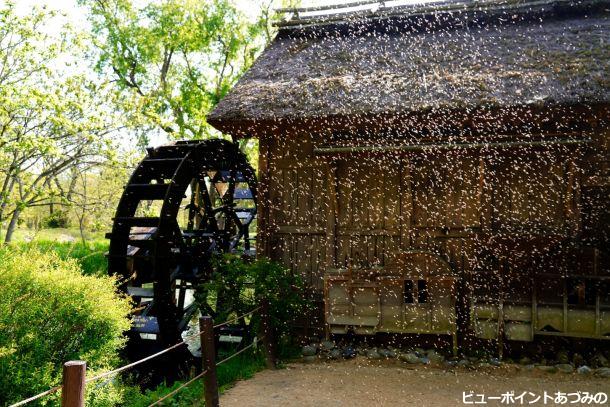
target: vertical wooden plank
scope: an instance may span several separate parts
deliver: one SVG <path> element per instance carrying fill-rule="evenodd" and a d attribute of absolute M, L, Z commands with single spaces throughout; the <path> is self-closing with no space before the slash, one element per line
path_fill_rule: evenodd
<path fill-rule="evenodd" d="M 369 194 L 367 207 L 368 209 L 368 228 L 373 229 L 383 229 L 384 225 L 383 219 L 384 217 L 384 195 L 390 194 L 394 192 L 387 189 L 386 181 L 387 177 L 387 172 L 391 170 L 390 168 L 380 166 L 378 162 L 370 162 L 368 166 L 369 170 L 365 174 L 365 185 L 368 185 Z"/>
<path fill-rule="evenodd" d="M 287 172 L 289 173 L 288 190 L 289 200 L 288 198 L 289 206 L 289 213 L 288 224 L 293 225 L 298 225 L 298 199 L 299 195 L 298 186 L 299 188 L 298 182 L 299 182 L 297 169 L 290 168 Z"/>
<path fill-rule="evenodd" d="M 483 233 L 491 233 L 492 211 L 492 202 L 493 186 L 492 177 L 489 176 L 487 160 L 485 156 L 479 157 L 478 170 L 477 201 L 480 209 L 480 226 Z"/>
<path fill-rule="evenodd" d="M 275 219 L 276 222 L 281 223 L 281 221 L 279 218 L 281 215 L 280 207 L 281 203 L 281 170 L 277 169 L 271 173 L 271 175 L 268 180 L 269 184 L 268 191 L 268 200 L 267 204 L 269 213 L 269 217 Z M 259 200 L 260 202 L 261 194 L 259 190 Z M 273 167 L 272 162 L 268 166 Z"/>
<path fill-rule="evenodd" d="M 399 246 L 402 250 L 406 250 L 410 248 L 412 244 L 410 236 L 411 236 L 411 227 L 413 219 L 413 197 L 411 169 L 410 159 L 406 158 L 401 162 L 400 169 L 399 199 L 400 221 L 400 242 Z"/>
<path fill-rule="evenodd" d="M 511 179 L 507 174 L 508 160 L 494 157 L 494 168 L 489 172 L 492 176 L 493 194 L 493 202 L 491 203 L 492 215 L 492 228 L 495 229 L 509 225 L 512 211 L 511 204 L 511 196 L 512 184 Z"/>
<path fill-rule="evenodd" d="M 336 172 L 335 197 L 337 215 L 336 224 L 337 228 L 342 228 L 344 229 L 350 227 L 351 223 L 351 194 L 353 181 L 350 177 L 350 171 L 348 166 L 345 161 L 341 161 L 336 165 L 335 174 Z"/>
<path fill-rule="evenodd" d="M 330 162 L 327 166 L 327 184 L 328 208 L 326 230 L 326 264 L 327 268 L 332 268 L 337 267 L 337 229 L 338 207 L 337 187 L 338 179 L 338 170 L 336 164 Z"/>
<path fill-rule="evenodd" d="M 349 250 L 349 243 L 345 235 L 338 235 L 337 238 L 337 250 L 336 263 L 337 267 L 347 267 L 347 262 Z"/>
<path fill-rule="evenodd" d="M 537 313 L 537 281 L 534 277 L 531 280 L 532 303 L 531 325 L 532 331 L 532 338 L 537 329 L 538 322 L 537 321 L 538 316 Z"/>
<path fill-rule="evenodd" d="M 330 179 L 329 170 L 327 165 L 320 165 L 312 168 L 312 192 L 310 195 L 310 206 L 312 209 L 310 214 L 308 223 L 320 229 L 326 229 L 329 208 L 328 207 L 330 198 L 328 189 L 326 186 Z"/>
<path fill-rule="evenodd" d="M 258 195 L 258 199 L 257 208 L 258 208 L 257 219 L 258 231 L 257 229 L 256 249 L 258 254 L 269 257 L 270 253 L 269 241 L 270 237 L 268 224 L 270 220 L 269 201 L 269 191 L 268 186 L 270 178 L 269 173 L 269 160 L 270 140 L 262 136 L 259 141 L 259 164 L 258 187 L 257 191 Z"/>
<path fill-rule="evenodd" d="M 448 176 L 450 163 L 445 160 L 440 160 L 440 165 L 438 160 L 433 163 L 435 164 L 430 163 L 431 169 L 430 169 L 436 182 L 432 183 L 431 191 L 433 191 L 429 199 L 432 201 L 428 203 L 434 208 L 432 211 L 434 218 L 433 226 L 437 228 L 443 228 L 449 226 L 449 219 L 448 208 L 450 200 L 450 197 L 447 193 L 448 180 L 447 179 Z"/>
<path fill-rule="evenodd" d="M 392 229 L 398 230 L 400 228 L 401 220 L 400 203 L 401 187 L 401 168 L 400 161 L 397 159 L 398 165 L 387 166 L 388 167 L 382 192 L 383 217 L 382 222 L 382 227 L 387 230 Z"/>
<path fill-rule="evenodd" d="M 360 264 L 363 260 L 363 255 L 361 247 L 361 242 L 362 240 L 360 235 L 350 234 L 349 237 L 349 245 L 347 263 L 348 261 L 348 266 L 356 266 Z"/>
<path fill-rule="evenodd" d="M 307 274 L 310 287 L 315 287 L 315 280 L 314 276 L 312 272 L 312 264 L 315 259 L 314 258 L 312 250 L 313 246 L 313 237 L 311 234 L 302 235 L 304 249 L 301 253 L 303 260 L 303 272 Z"/>
<path fill-rule="evenodd" d="M 351 222 L 348 229 L 355 230 L 359 230 L 367 228 L 367 220 L 368 216 L 365 195 L 368 191 L 368 189 L 363 176 L 367 168 L 361 162 L 360 165 L 350 167 L 350 179 L 353 184 L 352 194 L 351 217 Z"/>
<path fill-rule="evenodd" d="M 525 176 L 529 171 L 531 163 L 528 159 L 524 159 L 523 167 L 517 176 L 516 182 L 522 189 L 522 194 L 514 200 L 514 204 L 517 209 L 518 215 L 515 220 L 518 222 L 513 222 L 513 226 L 519 226 L 520 223 L 527 227 L 532 227 L 541 218 L 542 202 L 544 199 L 540 194 L 542 190 L 542 185 L 548 180 L 548 165 L 541 163 L 539 168 L 543 174 L 539 174 L 534 179 L 526 181 Z"/>
<path fill-rule="evenodd" d="M 569 161 L 567 168 L 567 175 L 566 188 L 564 202 L 564 208 L 565 224 L 567 228 L 573 236 L 578 234 L 581 229 L 580 202 L 579 168 L 582 164 L 578 165 L 575 159 Z"/>
<path fill-rule="evenodd" d="M 286 235 L 281 234 L 274 235 L 273 243 L 274 247 L 275 255 L 272 259 L 280 262 L 287 267 L 290 268 L 290 260 L 288 252 L 288 248 L 286 244 Z"/>
<path fill-rule="evenodd" d="M 549 195 L 545 198 L 549 220 L 548 224 L 555 228 L 561 228 L 564 224 L 564 214 L 562 209 L 564 197 L 564 166 L 565 158 L 561 157 L 561 155 L 556 155 L 553 159 L 550 170 L 548 188 Z"/>
<path fill-rule="evenodd" d="M 294 253 L 296 265 L 296 268 L 299 274 L 307 284 L 308 287 L 311 287 L 311 276 L 308 272 L 307 261 L 308 254 L 307 241 L 308 236 L 300 234 L 292 234 L 293 238 L 296 242 L 295 252 Z"/>
<path fill-rule="evenodd" d="M 413 229 L 412 240 L 414 248 L 419 249 L 424 249 L 426 246 L 425 229 L 428 225 L 429 221 L 427 218 L 427 189 L 425 184 L 424 167 L 425 163 L 419 158 L 412 167 L 413 173 L 413 189 L 414 203 L 413 210 L 414 214 L 413 221 Z"/>
<path fill-rule="evenodd" d="M 314 248 L 314 252 L 316 257 L 313 266 L 313 273 L 316 280 L 314 286 L 317 288 L 321 288 L 322 286 L 324 275 L 324 271 L 326 270 L 325 263 L 327 258 L 326 253 L 327 250 L 326 245 L 326 236 L 322 235 L 320 236 L 315 236 L 314 239 L 315 243 Z"/>
<path fill-rule="evenodd" d="M 300 225 L 314 226 L 313 224 L 308 222 L 312 209 L 311 205 L 312 199 L 311 200 L 312 188 L 312 172 L 310 167 L 306 167 L 295 170 L 297 174 L 296 191 L 296 222 L 293 224 Z"/>
<path fill-rule="evenodd" d="M 379 247 L 378 245 L 381 237 L 373 235 L 366 238 L 365 248 L 367 251 L 367 263 L 369 266 L 378 265 L 378 259 Z"/>
<path fill-rule="evenodd" d="M 480 161 L 473 157 L 468 157 L 464 164 L 463 190 L 460 203 L 461 217 L 460 227 L 465 228 L 481 227 L 481 216 L 482 212 L 481 201 L 481 191 L 479 190 L 480 182 Z"/>
<path fill-rule="evenodd" d="M 446 220 L 442 226 L 449 228 L 458 228 L 462 226 L 462 211 L 461 204 L 463 192 L 465 172 L 464 167 L 467 160 L 461 155 L 455 155 L 453 154 L 448 156 L 446 160 L 441 163 L 444 169 L 443 174 L 443 183 L 441 187 L 441 194 L 446 197 Z"/>
<path fill-rule="evenodd" d="M 568 317 L 567 286 L 567 279 L 565 278 L 565 274 L 564 274 L 562 279 L 563 285 L 563 324 L 562 331 L 565 333 L 569 332 L 568 331 Z"/>
<path fill-rule="evenodd" d="M 318 243 L 319 239 L 319 235 L 310 235 L 310 251 L 309 272 L 312 277 L 312 286 L 317 290 L 321 290 L 322 287 L 319 280 L 317 263 L 319 262 L 319 248 Z"/>

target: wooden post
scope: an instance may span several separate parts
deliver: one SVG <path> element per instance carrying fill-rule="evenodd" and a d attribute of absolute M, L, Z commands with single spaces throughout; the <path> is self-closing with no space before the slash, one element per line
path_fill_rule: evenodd
<path fill-rule="evenodd" d="M 86 366 L 86 362 L 82 361 L 70 361 L 63 364 L 63 372 L 62 403 L 62 407 L 85 407 L 85 386 Z"/>
<path fill-rule="evenodd" d="M 277 366 L 277 359 L 275 338 L 273 326 L 271 319 L 268 299 L 263 299 L 261 303 L 261 334 L 263 337 L 263 343 L 266 354 L 266 364 L 268 369 L 275 369 Z"/>
<path fill-rule="evenodd" d="M 216 357 L 213 321 L 212 317 L 208 316 L 204 316 L 199 319 L 200 328 L 203 368 L 206 373 L 204 375 L 204 391 L 205 405 L 208 407 L 219 407 L 219 399 L 218 386 L 215 357 Z"/>

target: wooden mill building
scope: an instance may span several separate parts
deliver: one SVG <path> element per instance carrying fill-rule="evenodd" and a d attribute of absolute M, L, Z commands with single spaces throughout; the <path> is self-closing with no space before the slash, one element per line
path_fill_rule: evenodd
<path fill-rule="evenodd" d="M 280 24 L 278 35 L 252 67 L 207 118 L 213 126 L 236 137 L 256 137 L 260 144 L 260 172 L 259 253 L 281 262 L 303 276 L 324 313 L 324 321 L 329 332 L 393 332 L 464 335 L 486 339 L 531 340 L 538 334 L 610 340 L 610 128 L 610 1 L 604 0 L 564 1 L 508 0 L 470 3 L 432 3 L 428 6 L 376 7 L 354 10 L 301 10 Z"/>

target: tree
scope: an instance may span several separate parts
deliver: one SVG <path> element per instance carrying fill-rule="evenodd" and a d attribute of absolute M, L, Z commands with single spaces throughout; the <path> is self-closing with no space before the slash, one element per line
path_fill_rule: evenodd
<path fill-rule="evenodd" d="M 85 230 L 98 230 L 110 227 L 109 222 L 116 209 L 116 202 L 123 192 L 124 181 L 135 166 L 134 159 L 139 158 L 129 152 L 112 160 L 107 161 L 103 165 L 87 166 L 82 166 L 74 169 L 68 177 L 62 182 L 66 187 L 60 195 L 63 199 L 62 203 L 69 209 L 69 213 L 75 218 L 78 224 L 83 245 L 86 246 Z"/>
<path fill-rule="evenodd" d="M 255 22 L 250 21 L 228 0 L 168 0 L 161 2 L 146 1 L 142 7 L 136 6 L 137 2 L 128 0 L 96 0 L 82 3 L 90 5 L 94 30 L 101 53 L 98 69 L 114 78 L 119 89 L 131 97 L 132 105 L 122 107 L 141 113 L 151 128 L 160 128 L 172 138 L 205 138 L 217 133 L 206 123 L 206 115 L 228 91 L 251 64 L 273 34 L 270 9 L 274 3 L 283 4 L 287 1 L 267 0 L 254 2 L 259 8 L 259 17 Z"/>
<path fill-rule="evenodd" d="M 120 126 L 115 112 L 101 107 L 101 101 L 112 97 L 107 85 L 97 83 L 83 73 L 72 73 L 67 69 L 62 69 L 69 61 L 68 50 L 77 53 L 81 50 L 81 38 L 68 27 L 64 27 L 56 37 L 45 33 L 42 27 L 54 17 L 54 13 L 43 9 L 35 9 L 28 15 L 22 17 L 17 14 L 13 3 L 7 2 L 0 10 L 0 224 L 10 218 L 4 241 L 10 242 L 18 221 L 24 209 L 35 205 L 48 204 L 49 195 L 58 176 L 75 167 L 99 163 L 113 153 L 113 135 Z"/>

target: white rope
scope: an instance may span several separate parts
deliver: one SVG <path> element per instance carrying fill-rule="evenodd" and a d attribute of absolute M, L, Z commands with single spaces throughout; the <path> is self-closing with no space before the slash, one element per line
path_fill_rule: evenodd
<path fill-rule="evenodd" d="M 219 324 L 215 325 L 214 326 L 215 329 L 229 324 L 254 313 L 262 308 L 262 306 L 260 306 L 254 309 L 249 312 L 237 317 Z"/>
<path fill-rule="evenodd" d="M 240 354 L 246 350 L 254 346 L 257 342 L 256 340 L 249 345 L 246 347 L 245 347 L 237 352 L 226 358 L 216 364 L 217 366 L 231 359 Z M 261 341 L 264 337 L 264 336 L 260 338 Z"/>
<path fill-rule="evenodd" d="M 121 372 L 136 366 L 157 357 L 174 349 L 178 347 L 187 344 L 183 341 L 176 344 L 166 349 L 144 358 L 132 363 L 116 369 L 108 372 L 103 373 L 99 375 L 86 379 L 85 383 L 89 383 Z"/>
<path fill-rule="evenodd" d="M 56 392 L 62 388 L 62 386 L 56 386 L 44 392 L 21 401 L 10 406 L 8 407 L 15 407 L 24 405 L 36 400 L 42 397 L 52 394 Z"/>
<path fill-rule="evenodd" d="M 183 384 L 176 389 L 164 396 L 148 406 L 149 407 L 151 407 L 157 405 L 161 402 L 171 397 L 192 383 L 200 378 L 206 373 L 207 373 L 207 369 L 206 371 L 204 371 L 187 382 Z"/>

